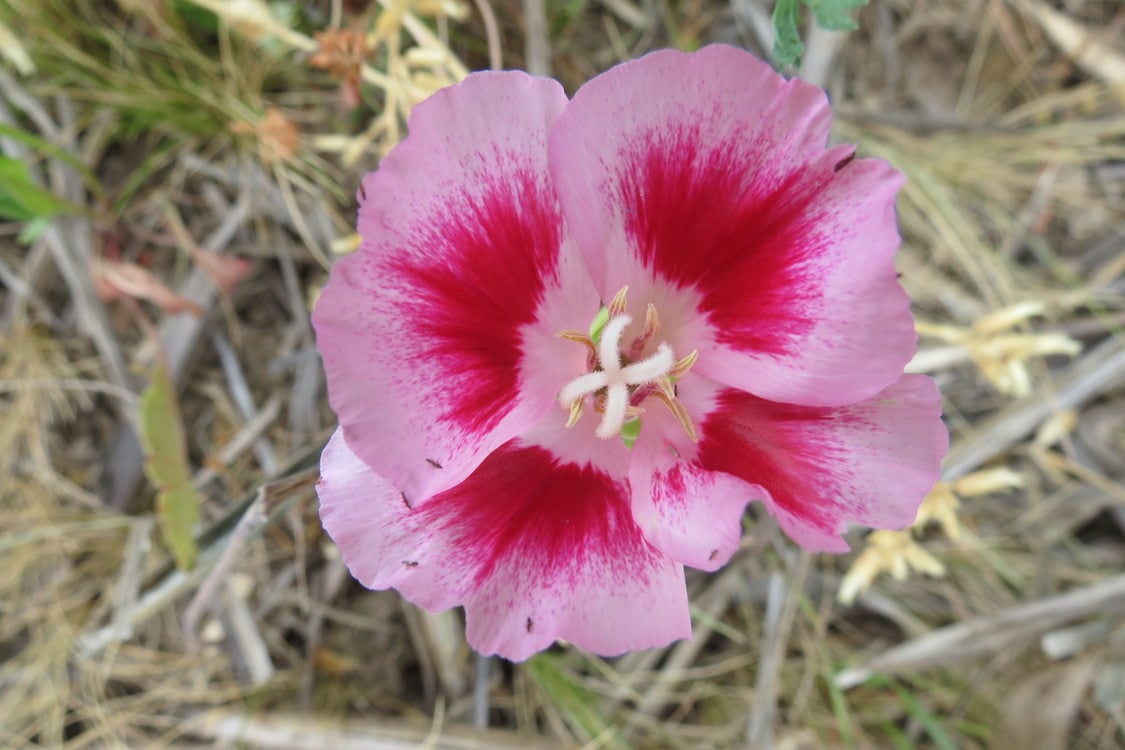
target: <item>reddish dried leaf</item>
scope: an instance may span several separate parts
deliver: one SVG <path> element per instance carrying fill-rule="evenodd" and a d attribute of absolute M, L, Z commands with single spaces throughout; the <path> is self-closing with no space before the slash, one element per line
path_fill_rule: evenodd
<path fill-rule="evenodd" d="M 148 301 L 171 314 L 186 312 L 196 316 L 202 316 L 204 311 L 198 304 L 176 293 L 143 267 L 129 262 L 103 260 L 95 264 L 93 270 L 94 282 L 100 296 L 106 300 L 127 296 Z"/>
<path fill-rule="evenodd" d="M 227 255 L 192 245 L 192 255 L 200 268 L 214 285 L 227 295 L 231 294 L 236 286 L 252 272 L 253 264 L 245 259 Z"/>

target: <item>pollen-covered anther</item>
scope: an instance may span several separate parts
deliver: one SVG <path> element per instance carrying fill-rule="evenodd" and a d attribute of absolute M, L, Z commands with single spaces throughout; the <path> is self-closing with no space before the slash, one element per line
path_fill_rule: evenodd
<path fill-rule="evenodd" d="M 587 349 L 587 369 L 593 369 L 597 362 L 598 353 L 597 348 L 592 338 L 587 334 L 580 331 L 570 329 L 557 332 L 557 336 L 566 340 L 581 344 Z"/>
<path fill-rule="evenodd" d="M 612 319 L 619 316 L 624 315 L 627 308 L 627 295 L 629 288 L 626 284 L 615 295 L 607 307 L 608 317 Z"/>
<path fill-rule="evenodd" d="M 564 387 L 558 395 L 558 403 L 573 414 L 575 402 L 583 399 L 588 395 L 598 394 L 597 402 L 603 403 L 604 412 L 595 433 L 599 438 L 608 439 L 618 435 L 625 421 L 636 416 L 636 405 L 630 403 L 633 388 L 654 382 L 668 374 L 677 362 L 668 343 L 662 343 L 652 355 L 639 361 L 627 362 L 621 355 L 621 341 L 625 328 L 633 322 L 628 314 L 620 314 L 610 318 L 602 331 L 598 347 L 598 363 L 600 368 L 577 377 Z M 624 300 L 625 288 L 614 299 L 614 303 Z"/>
<path fill-rule="evenodd" d="M 660 328 L 660 322 L 656 307 L 650 302 L 647 307 L 643 328 L 641 334 L 634 339 L 630 346 L 630 355 L 635 357 L 640 355 L 644 348 L 652 337 L 657 334 Z"/>
<path fill-rule="evenodd" d="M 690 354 L 676 362 L 672 369 L 668 372 L 668 378 L 674 381 L 683 377 L 692 367 L 698 359 L 699 354 L 698 350 L 693 350 Z"/>
<path fill-rule="evenodd" d="M 699 442 L 698 434 L 690 414 L 679 400 L 662 388 L 654 392 L 652 396 L 665 405 L 671 412 L 692 442 L 697 443 Z"/>
<path fill-rule="evenodd" d="M 569 410 L 568 419 L 565 426 L 568 429 L 572 428 L 581 418 L 583 411 L 583 399 L 579 398 L 570 403 Z"/>

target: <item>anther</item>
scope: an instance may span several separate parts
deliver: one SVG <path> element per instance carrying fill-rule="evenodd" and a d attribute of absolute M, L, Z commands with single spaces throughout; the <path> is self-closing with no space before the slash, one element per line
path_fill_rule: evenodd
<path fill-rule="evenodd" d="M 647 307 L 643 328 L 641 334 L 632 341 L 630 348 L 630 355 L 634 357 L 639 355 L 643 350 L 648 341 L 659 331 L 660 323 L 658 314 L 655 305 L 649 303 Z"/>
<path fill-rule="evenodd" d="M 679 400 L 673 397 L 671 399 L 662 389 L 652 393 L 652 397 L 664 404 L 671 412 L 692 442 L 698 444 L 698 435 L 690 415 L 687 410 Z"/>
<path fill-rule="evenodd" d="M 580 331 L 567 329 L 559 332 L 556 335 L 560 338 L 577 343 L 581 344 L 587 349 L 587 369 L 591 369 L 597 364 L 597 348 L 591 337 L 587 334 Z"/>
<path fill-rule="evenodd" d="M 674 367 L 668 372 L 668 377 L 674 380 L 682 378 L 692 367 L 698 359 L 699 354 L 698 350 L 693 350 L 691 353 L 675 363 Z"/>
<path fill-rule="evenodd" d="M 568 429 L 572 428 L 581 418 L 583 411 L 583 399 L 579 398 L 571 402 L 569 409 L 569 415 L 565 427 Z"/>
<path fill-rule="evenodd" d="M 627 308 L 627 300 L 628 286 L 623 286 L 615 295 L 607 307 L 608 316 L 611 320 L 616 317 L 623 315 Z"/>

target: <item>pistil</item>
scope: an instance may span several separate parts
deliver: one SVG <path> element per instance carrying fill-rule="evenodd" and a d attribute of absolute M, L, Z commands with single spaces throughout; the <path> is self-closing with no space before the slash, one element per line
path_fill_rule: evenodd
<path fill-rule="evenodd" d="M 586 396 L 593 396 L 593 407 L 602 417 L 595 433 L 599 438 L 608 439 L 621 434 L 624 424 L 636 419 L 643 413 L 642 402 L 651 396 L 667 406 L 692 441 L 698 441 L 696 430 L 686 409 L 676 396 L 674 382 L 687 373 L 698 358 L 697 350 L 677 361 L 669 344 L 662 342 L 650 356 L 638 359 L 660 328 L 660 320 L 654 305 L 648 304 L 642 330 L 623 352 L 622 341 L 625 330 L 633 321 L 626 312 L 628 287 L 623 287 L 606 308 L 608 319 L 599 332 L 594 331 L 589 335 L 573 330 L 561 331 L 559 336 L 583 345 L 587 350 L 587 372 L 575 378 L 559 392 L 558 401 L 568 413 L 566 428 L 574 427 L 582 416 Z"/>
<path fill-rule="evenodd" d="M 620 433 L 621 428 L 626 420 L 630 397 L 630 387 L 652 382 L 668 373 L 677 364 L 670 346 L 663 342 L 654 354 L 642 360 L 627 364 L 623 360 L 620 350 L 622 337 L 625 329 L 633 320 L 628 314 L 621 314 L 610 319 L 603 330 L 598 348 L 600 369 L 589 372 L 574 379 L 560 391 L 558 401 L 574 414 L 574 402 L 604 389 L 605 404 L 602 419 L 595 433 L 599 438 L 608 439 Z"/>

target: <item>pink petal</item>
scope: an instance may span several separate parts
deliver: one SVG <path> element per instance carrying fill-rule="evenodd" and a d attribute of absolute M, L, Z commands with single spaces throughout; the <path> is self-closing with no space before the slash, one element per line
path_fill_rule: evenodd
<path fill-rule="evenodd" d="M 737 549 L 741 538 L 741 519 L 746 506 L 752 499 L 762 499 L 764 493 L 758 488 L 734 476 L 700 469 L 683 459 L 655 469 L 647 461 L 642 459 L 635 463 L 630 478 L 633 489 L 633 515 L 648 541 L 677 562 L 703 570 L 715 570 L 726 564 Z"/>
<path fill-rule="evenodd" d="M 322 520 L 352 573 L 362 584 L 375 589 L 395 587 L 408 599 L 431 611 L 463 604 L 466 608 L 468 641 L 476 650 L 520 661 L 561 638 L 605 656 L 660 645 L 691 635 L 683 569 L 648 544 L 631 518 L 624 481 L 588 467 L 558 463 L 545 449 L 510 443 L 491 454 L 463 483 L 409 508 L 399 492 L 351 451 L 342 430 L 337 432 L 322 455 L 322 479 L 318 485 Z"/>
<path fill-rule="evenodd" d="M 747 503 L 768 496 L 762 489 L 734 476 L 701 468 L 696 464 L 699 448 L 690 441 L 679 424 L 663 406 L 653 401 L 647 402 L 640 435 L 632 451 L 629 476 L 632 489 L 632 509 L 634 518 L 651 544 L 676 561 L 698 569 L 715 570 L 726 564 L 739 545 L 742 532 L 741 520 Z M 716 407 L 715 400 L 721 390 L 716 385 L 690 372 L 677 386 L 678 398 L 700 423 Z"/>
<path fill-rule="evenodd" d="M 720 382 L 774 400 L 823 406 L 850 403 L 872 396 L 895 381 L 914 351 L 915 339 L 906 296 L 898 282 L 891 258 L 899 242 L 892 204 L 902 176 L 880 161 L 852 159 L 852 147 L 825 148 L 831 116 L 822 90 L 798 80 L 787 81 L 749 53 L 727 46 L 712 46 L 692 54 L 664 50 L 614 68 L 584 85 L 551 130 L 550 166 L 567 219 L 605 300 L 625 284 L 639 298 L 681 295 L 697 307 L 678 325 L 693 332 L 688 346 L 701 350 L 696 371 Z"/>
<path fill-rule="evenodd" d="M 535 423 L 552 406 L 557 388 L 529 387 L 524 334 L 542 324 L 539 314 L 546 293 L 559 288 L 562 224 L 546 164 L 546 129 L 567 103 L 558 83 L 510 72 L 477 74 L 417 105 L 410 119 L 410 136 L 384 159 L 378 171 L 367 176 L 360 191 L 359 231 L 364 241 L 359 251 L 337 263 L 313 315 L 327 375 L 329 398 L 352 448 L 362 459 L 414 501 L 452 486 L 469 474 L 487 453 Z"/>
<path fill-rule="evenodd" d="M 766 401 L 730 388 L 719 396 L 719 406 L 704 423 L 697 464 L 704 469 L 723 472 L 761 486 L 768 494 L 764 500 L 785 531 L 802 546 L 815 551 L 846 551 L 848 546 L 842 537 L 849 523 L 878 528 L 901 528 L 913 522 L 922 499 L 940 476 L 940 463 L 948 444 L 948 435 L 940 417 L 940 396 L 932 378 L 907 374 L 896 383 L 868 401 L 837 408 L 798 406 Z"/>

